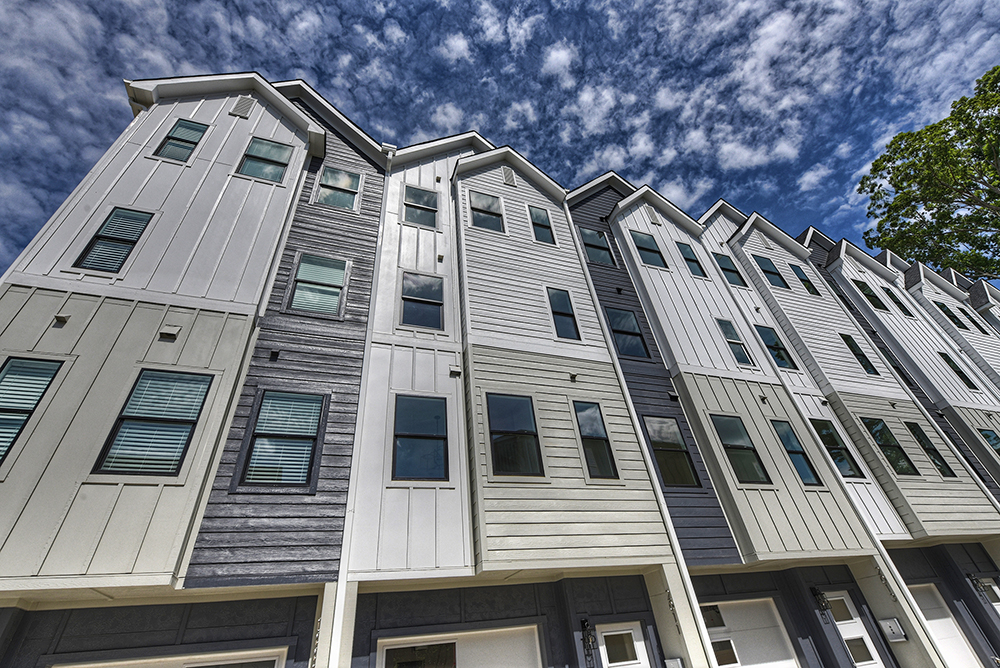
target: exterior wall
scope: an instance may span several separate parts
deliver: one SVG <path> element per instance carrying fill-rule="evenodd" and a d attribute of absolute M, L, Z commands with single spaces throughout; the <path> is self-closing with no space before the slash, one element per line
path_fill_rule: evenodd
<path fill-rule="evenodd" d="M 383 171 L 363 157 L 333 127 L 327 126 L 325 159 L 314 158 L 309 165 L 264 315 L 260 318 L 256 344 L 186 576 L 187 587 L 288 582 L 336 581 L 339 568 L 352 455 L 384 182 Z M 247 430 L 253 418 L 255 401 L 263 389 L 320 394 L 330 397 L 322 443 L 317 453 L 319 470 L 317 488 L 278 490 L 240 487 L 239 482 L 250 439 Z M 342 318 L 288 310 L 298 258 L 301 253 L 346 260 L 350 265 L 344 292 Z M 315 202 L 316 183 L 327 165 L 362 175 L 358 212 Z M 300 102 L 306 114 L 316 115 Z"/>
<path fill-rule="evenodd" d="M 92 576 L 110 584 L 112 575 L 133 574 L 128 583 L 168 585 L 177 568 L 186 535 L 215 452 L 217 436 L 230 411 L 230 400 L 252 326 L 247 316 L 8 285 L 0 298 L 0 350 L 9 355 L 62 360 L 62 367 L 0 469 L 4 500 L 0 507 L 0 574 L 6 581 L 2 588 L 37 587 L 29 582 L 57 576 Z M 166 477 L 90 473 L 142 368 L 210 374 L 213 378 L 179 475 Z M 182 327 L 175 341 L 158 336 L 163 325 Z M 71 316 L 65 325 L 52 321 L 56 312 Z"/>
<path fill-rule="evenodd" d="M 666 486 L 661 483 L 663 492 L 685 561 L 689 567 L 740 562 L 739 553 L 724 513 L 716 495 L 702 456 L 682 408 L 634 286 L 607 223 L 602 220 L 625 195 L 608 186 L 571 207 L 574 224 L 584 228 L 605 231 L 617 266 L 588 262 L 587 267 L 602 307 L 634 312 L 650 357 L 643 359 L 618 355 L 618 361 L 624 375 L 629 395 L 638 415 L 676 418 L 700 483 L 700 488 Z"/>

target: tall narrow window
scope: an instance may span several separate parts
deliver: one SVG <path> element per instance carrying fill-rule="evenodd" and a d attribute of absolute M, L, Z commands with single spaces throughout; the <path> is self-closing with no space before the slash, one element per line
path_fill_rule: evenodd
<path fill-rule="evenodd" d="M 332 315 L 339 315 L 342 290 L 346 275 L 346 261 L 309 255 L 301 255 L 295 277 L 293 292 L 290 304 L 291 309 L 310 311 Z"/>
<path fill-rule="evenodd" d="M 487 406 L 491 445 L 493 471 L 494 475 L 512 475 L 543 476 L 541 452 L 533 411 L 533 403 L 530 397 L 496 394 L 487 394 Z"/>
<path fill-rule="evenodd" d="M 896 307 L 907 317 L 914 317 L 913 313 L 909 310 L 896 293 L 892 289 L 887 286 L 882 286 L 883 290 Z"/>
<path fill-rule="evenodd" d="M 866 282 L 858 280 L 852 279 L 852 282 L 865 297 L 874 309 L 885 311 L 889 311 L 885 304 Z"/>
<path fill-rule="evenodd" d="M 605 232 L 580 227 L 579 231 L 584 244 L 586 254 L 590 262 L 615 266 L 612 254 L 606 236 Z"/>
<path fill-rule="evenodd" d="M 292 154 L 293 147 L 271 141 L 258 138 L 253 138 L 249 145 L 237 171 L 241 174 L 270 181 L 281 182 Z"/>
<path fill-rule="evenodd" d="M 790 267 L 795 275 L 800 281 L 808 293 L 819 297 L 820 293 L 803 269 L 799 266 L 790 264 Z"/>
<path fill-rule="evenodd" d="M 706 277 L 706 274 L 692 247 L 689 244 L 677 242 L 678 248 L 691 273 L 695 276 Z"/>
<path fill-rule="evenodd" d="M 957 307 L 958 309 L 973 326 L 981 333 L 988 336 L 989 332 L 967 311 L 961 307 Z"/>
<path fill-rule="evenodd" d="M 580 340 L 580 336 L 568 291 L 551 288 L 547 290 L 555 326 L 557 337 Z"/>
<path fill-rule="evenodd" d="M 438 206 L 437 193 L 405 185 L 404 192 L 404 221 L 430 227 L 436 227 L 436 218 Z"/>
<path fill-rule="evenodd" d="M 130 395 L 94 468 L 93 473 L 136 474 L 174 476 L 178 474 L 212 380 L 212 376 L 143 369 Z"/>
<path fill-rule="evenodd" d="M 918 471 L 884 421 L 880 419 L 862 417 L 861 420 L 884 455 L 896 473 L 900 475 L 919 475 Z"/>
<path fill-rule="evenodd" d="M 323 171 L 319 185 L 318 202 L 332 206 L 353 210 L 356 206 L 356 202 L 360 187 L 361 175 L 330 167 L 326 167 Z"/>
<path fill-rule="evenodd" d="M 115 207 L 74 265 L 78 268 L 116 273 L 121 269 L 154 214 Z"/>
<path fill-rule="evenodd" d="M 0 370 L 0 462 L 1 464 L 51 383 L 62 363 L 57 361 L 15 358 L 8 358 Z"/>
<path fill-rule="evenodd" d="M 397 395 L 395 400 L 394 441 L 392 476 L 393 480 L 449 480 L 447 456 L 447 422 L 446 399 L 442 398 Z"/>
<path fill-rule="evenodd" d="M 812 465 L 804 449 L 796 435 L 790 423 L 786 421 L 772 420 L 772 424 L 802 482 L 809 486 L 821 486 L 822 482 Z"/>
<path fill-rule="evenodd" d="M 173 127 L 157 149 L 155 153 L 156 156 L 186 162 L 209 126 L 183 119 L 178 119 Z"/>
<path fill-rule="evenodd" d="M 667 486 L 680 486 L 697 487 L 701 486 L 689 451 L 683 439 L 678 423 L 675 418 L 648 416 L 643 416 L 643 421 L 663 483 Z"/>
<path fill-rule="evenodd" d="M 503 233 L 504 229 L 501 200 L 497 197 L 473 191 L 469 191 L 469 197 L 472 221 L 473 226 L 484 228 Z"/>
<path fill-rule="evenodd" d="M 443 329 L 443 278 L 409 273 L 404 273 L 402 287 L 402 309 L 401 324 L 430 328 L 439 330 Z"/>
<path fill-rule="evenodd" d="M 964 330 L 968 330 L 967 326 L 945 303 L 937 301 L 933 302 L 953 324 L 960 329 Z"/>
<path fill-rule="evenodd" d="M 830 279 L 826 279 L 828 285 L 833 293 L 837 295 L 849 312 L 853 312 L 855 308 L 853 304 L 834 281 Z"/>
<path fill-rule="evenodd" d="M 739 417 L 711 415 L 712 421 L 739 482 L 749 484 L 771 484 L 770 479 L 742 421 Z"/>
<path fill-rule="evenodd" d="M 940 356 L 951 369 L 970 390 L 977 390 L 979 389 L 972 380 L 952 358 L 947 353 L 939 352 Z"/>
<path fill-rule="evenodd" d="M 934 445 L 918 423 L 906 422 L 904 424 L 926 453 L 939 472 L 944 477 L 956 477 L 956 475 L 937 448 Z"/>
<path fill-rule="evenodd" d="M 732 322 L 724 319 L 715 319 L 719 326 L 730 349 L 739 364 L 748 365 L 754 365 L 753 361 L 750 357 L 746 348 L 738 332 Z"/>
<path fill-rule="evenodd" d="M 712 253 L 720 269 L 729 283 L 736 286 L 747 287 L 746 282 L 730 257 L 726 255 L 717 253 Z"/>
<path fill-rule="evenodd" d="M 787 289 L 791 289 L 774 264 L 769 258 L 754 255 L 752 256 L 764 274 L 770 284 L 777 287 L 781 287 Z"/>
<path fill-rule="evenodd" d="M 667 266 L 663 257 L 653 236 L 633 230 L 629 230 L 636 247 L 642 263 L 649 265 L 666 268 Z"/>
<path fill-rule="evenodd" d="M 610 308 L 606 310 L 611 331 L 619 354 L 624 356 L 643 357 L 650 357 L 645 344 L 634 312 Z"/>
<path fill-rule="evenodd" d="M 1000 455 L 1000 437 L 995 430 L 987 429 L 978 429 L 980 433 L 990 446 L 992 448 Z"/>
<path fill-rule="evenodd" d="M 611 444 L 606 431 L 599 404 L 594 403 L 575 401 L 573 403 L 582 440 L 584 452 L 590 478 L 618 479 L 618 474 L 614 461 Z"/>
<path fill-rule="evenodd" d="M 535 240 L 545 243 L 551 244 L 555 244 L 555 241 L 548 213 L 545 209 L 540 208 L 529 205 L 529 214 L 531 221 Z"/>
<path fill-rule="evenodd" d="M 777 333 L 774 329 L 758 325 L 754 326 L 777 366 L 790 369 L 798 369 L 791 355 L 784 346 Z"/>
<path fill-rule="evenodd" d="M 249 455 L 241 483 L 251 485 L 277 485 L 300 486 L 310 484 L 314 457 L 323 404 L 323 396 L 271 391 L 266 391 L 263 395 L 251 442 Z"/>
<path fill-rule="evenodd" d="M 827 420 L 811 419 L 810 421 L 840 472 L 843 478 L 861 478 L 865 477 L 850 451 L 841 439 L 832 422 Z"/>
<path fill-rule="evenodd" d="M 877 370 L 862 350 L 853 337 L 847 334 L 840 334 L 842 339 L 860 364 L 869 375 L 880 375 Z"/>

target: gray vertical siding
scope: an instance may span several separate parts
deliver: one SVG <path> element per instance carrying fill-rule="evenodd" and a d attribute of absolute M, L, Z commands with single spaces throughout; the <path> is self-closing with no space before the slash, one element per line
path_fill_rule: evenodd
<path fill-rule="evenodd" d="M 740 563 L 739 552 L 705 466 L 704 462 L 679 401 L 669 397 L 677 395 L 656 344 L 646 316 L 608 224 L 602 220 L 625 195 L 608 186 L 571 207 L 572 220 L 578 227 L 605 231 L 617 263 L 616 267 L 593 263 L 586 264 L 602 308 L 616 308 L 634 312 L 650 355 L 648 360 L 618 356 L 628 392 L 638 414 L 673 418 L 677 419 L 702 486 L 697 489 L 663 486 L 663 491 L 684 558 L 689 566 Z"/>
<path fill-rule="evenodd" d="M 384 182 L 382 170 L 368 161 L 331 127 L 327 126 L 326 158 L 311 160 L 267 308 L 259 323 L 259 335 L 245 383 L 185 578 L 187 587 L 249 584 L 336 581 L 339 566 L 362 364 Z M 241 476 L 237 464 L 258 388 L 330 395 L 330 401 L 319 459 L 319 479 L 315 493 L 231 493 L 232 478 Z M 352 261 L 346 293 L 346 304 L 342 320 L 281 312 L 298 250 Z M 312 190 L 325 165 L 340 167 L 364 175 L 359 214 L 311 202 Z"/>

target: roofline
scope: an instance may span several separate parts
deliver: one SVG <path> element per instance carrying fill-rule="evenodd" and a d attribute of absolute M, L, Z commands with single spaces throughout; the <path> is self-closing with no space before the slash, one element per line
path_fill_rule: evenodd
<path fill-rule="evenodd" d="M 879 262 L 873 257 L 861 249 L 851 242 L 844 238 L 836 245 L 842 250 L 837 255 L 842 258 L 846 253 L 869 269 L 883 278 L 888 281 L 893 282 L 900 276 L 900 272 Z"/>
<path fill-rule="evenodd" d="M 276 108 L 307 134 L 310 154 L 320 156 L 325 155 L 325 130 L 295 106 L 269 82 L 256 72 L 238 73 L 124 81 L 130 104 L 135 115 L 162 99 L 191 96 L 204 96 L 209 94 L 253 90 Z"/>
<path fill-rule="evenodd" d="M 426 157 L 443 153 L 469 145 L 477 153 L 489 151 L 497 148 L 476 131 L 470 131 L 446 137 L 425 141 L 398 149 L 395 155 L 394 164 L 399 165 Z"/>
<path fill-rule="evenodd" d="M 643 185 L 633 193 L 619 201 L 608 215 L 608 220 L 612 220 L 622 212 L 640 200 L 644 200 L 658 210 L 673 222 L 684 228 L 693 235 L 698 237 L 703 233 L 705 228 L 692 218 L 688 214 L 647 185 Z"/>
<path fill-rule="evenodd" d="M 754 227 L 800 259 L 807 260 L 812 252 L 806 247 L 798 242 L 788 234 L 769 221 L 757 212 L 753 212 L 744 223 L 727 241 L 731 241 L 746 234 Z"/>
<path fill-rule="evenodd" d="M 567 195 L 567 191 L 544 172 L 509 146 L 503 146 L 487 152 L 461 158 L 456 163 L 452 177 L 453 179 L 462 173 L 498 162 L 508 162 L 532 176 L 532 181 L 539 185 L 552 197 L 562 203 Z"/>
<path fill-rule="evenodd" d="M 632 194 L 637 190 L 635 186 L 612 170 L 609 171 L 593 179 L 574 189 L 567 194 L 567 203 L 569 207 L 605 186 L 612 187 L 618 186 L 617 190 L 622 191 L 625 196 Z"/>
<path fill-rule="evenodd" d="M 827 241 L 831 247 L 835 247 L 837 242 L 817 228 L 810 224 L 795 240 L 800 242 L 803 246 L 810 247 L 814 236 L 818 236 L 821 237 Z"/>
<path fill-rule="evenodd" d="M 721 197 L 698 219 L 698 223 L 704 225 L 719 209 L 726 209 L 731 216 L 738 219 L 746 220 L 749 217 L 733 205 Z"/>
<path fill-rule="evenodd" d="M 919 267 L 919 281 L 926 281 L 932 284 L 958 301 L 964 303 L 968 297 L 968 293 L 964 290 L 954 285 L 935 272 L 923 263 L 914 263 L 915 266 Z"/>

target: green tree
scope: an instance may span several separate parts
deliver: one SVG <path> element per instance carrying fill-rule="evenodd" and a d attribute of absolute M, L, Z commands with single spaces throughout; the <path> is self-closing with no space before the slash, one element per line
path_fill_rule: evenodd
<path fill-rule="evenodd" d="M 867 246 L 888 249 L 907 260 L 924 262 L 935 269 L 950 267 L 972 278 L 1000 279 L 1000 115 L 1000 65 L 985 73 L 976 83 L 974 95 L 953 102 L 949 116 L 920 130 L 898 134 L 889 142 L 884 153 L 872 163 L 870 174 L 861 179 L 857 192 L 870 196 L 867 216 L 878 220 L 877 227 L 864 233 Z"/>

